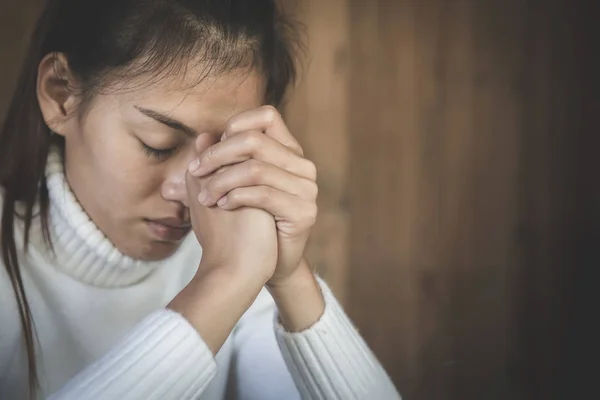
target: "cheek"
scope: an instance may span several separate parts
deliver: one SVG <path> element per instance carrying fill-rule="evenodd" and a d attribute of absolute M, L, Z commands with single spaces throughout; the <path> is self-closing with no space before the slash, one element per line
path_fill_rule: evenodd
<path fill-rule="evenodd" d="M 127 196 L 129 201 L 139 201 L 159 193 L 162 180 L 162 174 L 131 161 L 133 160 L 126 158 L 119 163 L 114 164 L 122 167 L 122 169 L 111 171 L 110 178 L 114 190 L 118 192 L 123 196 Z"/>
<path fill-rule="evenodd" d="M 132 202 L 138 205 L 143 200 L 155 194 L 159 193 L 164 174 L 160 166 L 151 164 L 149 159 L 143 152 L 137 139 L 116 123 L 103 123 L 94 125 L 94 130 L 87 129 L 85 134 L 89 157 L 89 164 L 94 171 L 94 179 L 98 186 L 99 196 L 104 197 L 109 196 L 114 199 L 108 203 L 125 205 Z"/>
<path fill-rule="evenodd" d="M 159 194 L 164 175 L 162 169 L 158 167 L 149 165 L 147 157 L 134 147 L 130 152 L 123 149 L 112 153 L 109 163 L 102 163 L 102 167 L 104 171 L 106 188 L 109 188 L 113 195 L 119 198 L 123 202 L 129 203 L 134 202 L 138 204 L 145 199 Z"/>

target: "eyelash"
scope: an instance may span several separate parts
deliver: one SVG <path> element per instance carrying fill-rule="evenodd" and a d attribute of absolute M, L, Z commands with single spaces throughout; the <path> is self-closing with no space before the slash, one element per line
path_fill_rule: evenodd
<path fill-rule="evenodd" d="M 140 141 L 141 147 L 144 152 L 151 158 L 154 158 L 159 160 L 163 160 L 174 154 L 177 149 L 177 147 L 175 147 L 167 149 L 158 149 L 151 147 Z"/>

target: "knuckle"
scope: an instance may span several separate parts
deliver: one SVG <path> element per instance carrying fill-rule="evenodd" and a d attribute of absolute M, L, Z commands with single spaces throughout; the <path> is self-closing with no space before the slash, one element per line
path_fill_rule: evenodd
<path fill-rule="evenodd" d="M 318 197 L 319 189 L 318 185 L 316 182 L 312 181 L 310 181 L 307 186 L 308 197 L 312 200 L 314 200 Z"/>
<path fill-rule="evenodd" d="M 226 135 L 231 134 L 236 132 L 237 126 L 237 119 L 238 118 L 234 117 L 227 121 L 227 122 L 225 126 L 224 133 Z"/>
<path fill-rule="evenodd" d="M 314 162 L 305 159 L 306 161 L 306 166 L 305 166 L 308 179 L 315 181 L 317 180 L 317 168 Z"/>
<path fill-rule="evenodd" d="M 250 160 L 248 161 L 247 162 L 246 171 L 248 178 L 253 182 L 251 183 L 255 183 L 260 180 L 264 172 L 264 170 L 263 165 L 259 162 L 255 160 Z"/>
<path fill-rule="evenodd" d="M 318 206 L 314 203 L 313 203 L 308 207 L 307 208 L 305 218 L 306 224 L 309 226 L 315 225 L 317 217 L 318 213 Z"/>
<path fill-rule="evenodd" d="M 228 202 L 231 204 L 237 204 L 241 201 L 242 195 L 240 190 L 238 189 L 234 189 L 227 194 Z"/>
<path fill-rule="evenodd" d="M 280 117 L 280 113 L 279 112 L 274 106 L 270 105 L 266 105 L 263 109 L 264 113 L 265 113 L 265 117 L 269 125 L 273 125 Z"/>
<path fill-rule="evenodd" d="M 203 157 L 200 161 L 200 163 L 205 162 L 203 163 L 209 162 L 209 163 L 216 158 L 217 154 L 217 152 L 214 146 L 212 146 L 205 150 Z"/>
<path fill-rule="evenodd" d="M 244 141 L 245 145 L 252 151 L 256 151 L 260 148 L 262 143 L 264 139 L 264 134 L 261 133 L 256 131 L 250 131 L 245 134 Z"/>

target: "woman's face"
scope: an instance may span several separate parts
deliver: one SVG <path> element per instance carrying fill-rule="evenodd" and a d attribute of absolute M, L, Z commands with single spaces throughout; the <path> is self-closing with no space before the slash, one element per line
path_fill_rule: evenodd
<path fill-rule="evenodd" d="M 200 133 L 212 133 L 218 140 L 229 118 L 238 113 L 261 106 L 264 90 L 263 81 L 254 75 L 232 74 L 204 80 L 190 91 L 190 83 L 174 79 L 140 90 L 118 90 L 111 94 L 101 94 L 95 97 L 80 118 L 72 118 L 59 128 L 66 141 L 65 156 L 65 167 L 67 179 L 77 199 L 94 222 L 121 252 L 137 259 L 158 260 L 169 256 L 175 251 L 190 229 L 187 195 L 184 178 L 188 165 L 196 155 L 195 138 Z"/>

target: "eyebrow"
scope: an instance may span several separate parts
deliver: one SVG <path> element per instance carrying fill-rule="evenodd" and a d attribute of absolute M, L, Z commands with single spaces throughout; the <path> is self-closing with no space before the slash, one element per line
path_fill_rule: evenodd
<path fill-rule="evenodd" d="M 182 132 L 189 136 L 196 137 L 198 134 L 194 129 L 179 121 L 159 112 L 152 110 L 136 106 L 133 106 L 140 112 L 150 118 L 154 119 L 154 120 L 171 128 Z"/>

